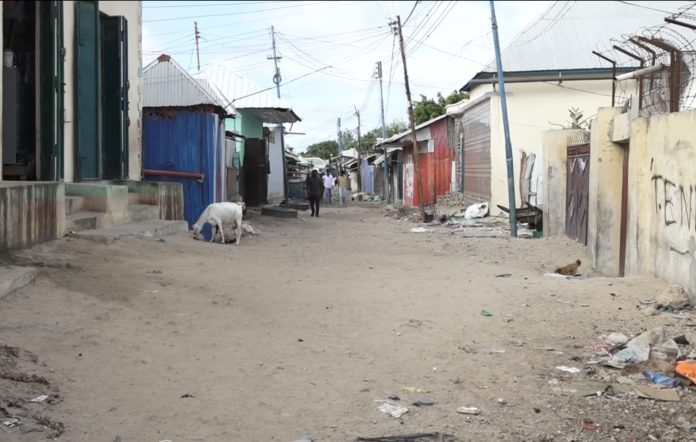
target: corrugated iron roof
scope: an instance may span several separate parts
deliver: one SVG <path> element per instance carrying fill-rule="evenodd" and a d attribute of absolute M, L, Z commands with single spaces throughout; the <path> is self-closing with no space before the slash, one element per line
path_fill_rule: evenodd
<path fill-rule="evenodd" d="M 200 105 L 213 105 L 226 108 L 210 84 L 206 81 L 197 81 L 180 65 L 172 58 L 163 54 L 143 69 L 143 107 L 184 107 Z M 227 111 L 234 116 L 234 108 L 230 107 Z"/>
<path fill-rule="evenodd" d="M 521 72 L 600 69 L 605 69 L 609 67 L 607 62 L 592 54 L 592 50 L 600 52 L 611 49 L 611 38 L 618 39 L 625 35 L 640 33 L 641 29 L 662 25 L 667 12 L 677 14 L 685 7 L 694 3 L 686 1 L 633 1 L 629 2 L 609 1 L 557 1 L 550 6 L 501 51 L 504 72 Z M 636 61 L 620 53 L 612 53 L 618 58 L 617 63 L 638 66 Z M 491 73 L 497 71 L 495 60 L 493 58 L 481 72 Z"/>
<path fill-rule="evenodd" d="M 266 123 L 280 124 L 301 121 L 299 117 L 293 112 L 291 106 L 262 89 L 235 72 L 224 62 L 216 62 L 203 69 L 193 76 L 197 79 L 208 80 L 223 98 L 227 102 L 232 103 L 236 109 L 250 110 Z"/>
<path fill-rule="evenodd" d="M 402 132 L 375 144 L 375 147 L 382 146 L 382 145 L 395 143 L 398 140 L 410 134 L 411 130 L 409 130 Z M 416 132 L 419 130 L 428 126 L 435 122 L 447 117 L 449 116 L 446 113 L 444 114 L 432 119 L 420 124 L 415 127 Z"/>

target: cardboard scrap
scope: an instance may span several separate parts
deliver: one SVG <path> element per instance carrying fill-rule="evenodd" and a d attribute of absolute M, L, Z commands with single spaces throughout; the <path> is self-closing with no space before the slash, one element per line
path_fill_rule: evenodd
<path fill-rule="evenodd" d="M 634 387 L 638 397 L 649 399 L 653 399 L 658 401 L 679 402 L 680 398 L 676 390 L 670 389 L 660 389 L 642 385 L 638 385 Z"/>

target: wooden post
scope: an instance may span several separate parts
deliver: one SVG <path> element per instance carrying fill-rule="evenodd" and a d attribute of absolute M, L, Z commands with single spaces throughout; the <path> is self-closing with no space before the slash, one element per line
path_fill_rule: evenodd
<path fill-rule="evenodd" d="M 361 122 L 360 117 L 360 112 L 356 109 L 356 113 L 358 121 L 357 131 L 358 145 L 357 143 L 358 166 L 357 179 L 358 177 L 358 186 L 359 192 L 362 192 L 362 162 L 361 139 L 361 135 L 360 126 Z"/>
<path fill-rule="evenodd" d="M 421 221 L 425 221 L 425 214 L 421 173 L 419 165 L 419 158 L 418 145 L 415 126 L 414 116 L 408 77 L 403 35 L 402 30 L 400 16 L 397 16 L 397 21 L 401 52 L 404 71 L 406 93 L 407 97 L 407 103 L 412 137 L 414 166 L 416 177 L 417 192 L 418 196 Z"/>
<path fill-rule="evenodd" d="M 200 65 L 199 42 L 199 34 L 197 26 L 197 22 L 194 22 L 195 36 L 196 51 L 197 59 L 197 67 L 199 72 L 201 68 Z"/>

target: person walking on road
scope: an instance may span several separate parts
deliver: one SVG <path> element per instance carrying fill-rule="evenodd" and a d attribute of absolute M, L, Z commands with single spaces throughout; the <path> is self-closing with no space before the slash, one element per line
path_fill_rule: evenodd
<path fill-rule="evenodd" d="M 312 217 L 319 217 L 320 199 L 321 201 L 322 194 L 324 187 L 323 181 L 316 170 L 313 170 L 311 174 L 306 181 Z"/>
<path fill-rule="evenodd" d="M 345 205 L 346 201 L 347 194 L 348 178 L 345 171 L 341 171 L 340 176 L 338 180 L 339 192 L 339 201 L 341 205 Z"/>
<path fill-rule="evenodd" d="M 331 204 L 332 200 L 332 190 L 335 184 L 335 178 L 331 175 L 329 171 L 326 171 L 326 175 L 323 179 L 323 183 L 325 188 L 326 195 L 328 204 Z"/>

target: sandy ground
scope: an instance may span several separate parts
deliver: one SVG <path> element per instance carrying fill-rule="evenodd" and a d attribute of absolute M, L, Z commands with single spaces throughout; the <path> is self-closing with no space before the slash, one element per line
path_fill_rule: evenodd
<path fill-rule="evenodd" d="M 564 239 L 470 238 L 445 229 L 419 234 L 408 233 L 415 223 L 398 221 L 380 206 L 373 209 L 324 207 L 321 218 L 273 219 L 251 213 L 245 218 L 262 234 L 243 238 L 240 246 L 203 243 L 184 233 L 160 242 L 154 239 L 129 238 L 108 246 L 68 237 L 4 259 L 40 267 L 37 283 L 0 301 L 0 342 L 19 349 L 13 357 L 7 347 L 0 347 L 0 361 L 16 363 L 15 370 L 45 378 L 49 385 L 0 379 L 0 402 L 53 393 L 49 401 L 24 407 L 66 427 L 59 439 L 74 442 L 114 441 L 117 435 L 122 442 L 195 441 L 292 441 L 309 436 L 318 442 L 434 431 L 455 434 L 461 441 L 601 441 L 689 440 L 691 433 L 676 426 L 695 417 L 696 393 L 686 388 L 679 403 L 661 403 L 616 393 L 617 401 L 599 397 L 584 398 L 555 394 L 548 381 L 556 378 L 562 386 L 576 380 L 615 380 L 618 370 L 596 367 L 595 373 L 567 374 L 555 368 L 561 365 L 583 368 L 593 353 L 581 347 L 598 342 L 600 334 L 617 331 L 631 336 L 662 324 L 670 335 L 682 334 L 686 326 L 664 314 L 647 319 L 636 310 L 640 300 L 653 298 L 666 284 L 650 277 L 615 279 L 596 277 L 577 281 L 555 280 L 541 275 L 585 255 L 583 247 Z M 398 420 L 377 411 L 377 400 L 396 396 L 410 411 Z M 0 441 L 45 441 L 48 432 L 24 434 L 0 430 Z M 460 406 L 480 407 L 480 416 L 466 416 L 454 412 Z M 410 404 L 424 396 L 436 403 L 422 408 Z M 595 431 L 582 431 L 583 419 L 599 425 Z M 506 350 L 503 354 L 487 355 L 489 349 Z M 404 387 L 416 387 L 424 392 L 407 392 Z"/>

